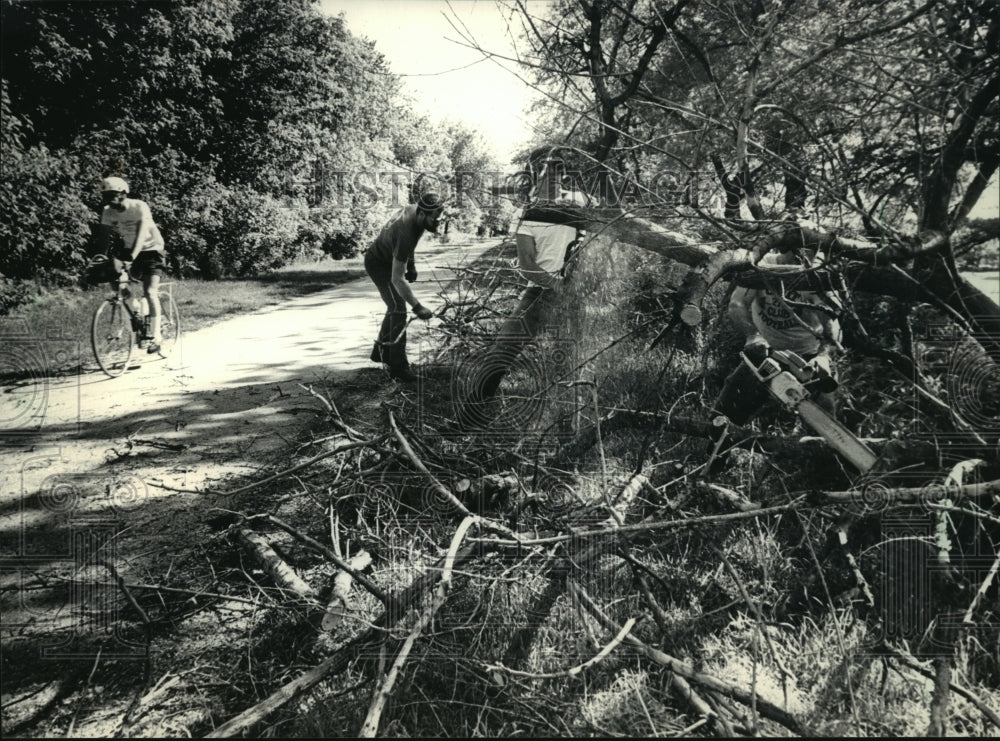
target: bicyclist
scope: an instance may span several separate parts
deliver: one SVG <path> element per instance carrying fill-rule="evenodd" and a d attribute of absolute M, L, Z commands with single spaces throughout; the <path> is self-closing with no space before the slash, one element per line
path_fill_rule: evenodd
<path fill-rule="evenodd" d="M 100 223 L 113 229 L 124 241 L 124 252 L 120 257 L 131 262 L 131 274 L 142 282 L 149 309 L 149 336 L 141 339 L 148 342 L 147 352 L 151 354 L 158 351 L 162 340 L 161 329 L 161 308 L 159 298 L 159 284 L 164 272 L 166 255 L 163 238 L 153 220 L 148 204 L 141 200 L 128 198 L 129 187 L 126 181 L 119 177 L 106 177 L 101 182 L 103 206 Z"/>

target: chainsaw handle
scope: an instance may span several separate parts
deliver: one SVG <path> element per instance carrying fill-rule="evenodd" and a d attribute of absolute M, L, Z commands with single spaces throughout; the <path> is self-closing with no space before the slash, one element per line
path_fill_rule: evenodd
<path fill-rule="evenodd" d="M 771 350 L 770 356 L 790 372 L 811 391 L 819 393 L 831 393 L 839 387 L 839 383 L 826 369 L 813 365 L 810 361 L 806 361 L 796 353 L 786 350 Z"/>

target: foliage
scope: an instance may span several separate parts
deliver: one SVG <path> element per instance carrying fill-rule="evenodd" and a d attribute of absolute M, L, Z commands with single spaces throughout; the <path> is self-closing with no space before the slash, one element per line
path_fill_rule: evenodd
<path fill-rule="evenodd" d="M 629 13 L 615 5 L 564 0 L 554 4 L 544 23 L 523 15 L 525 56 L 536 63 L 536 80 L 550 94 L 535 112 L 553 125 L 546 138 L 576 147 L 596 165 L 648 179 L 659 171 L 700 172 L 712 181 L 711 154 L 719 154 L 732 165 L 739 158 L 740 124 L 758 189 L 771 189 L 770 215 L 782 212 L 788 188 L 807 187 L 812 212 L 876 234 L 887 229 L 914 229 L 917 220 L 954 230 L 966 205 L 977 198 L 980 178 L 990 179 L 1000 161 L 996 63 L 1000 33 L 993 3 L 980 0 L 913 6 L 906 2 L 852 3 L 848 13 L 841 2 L 821 0 L 713 5 L 679 2 L 664 11 L 651 3 L 635 3 Z"/>
<path fill-rule="evenodd" d="M 53 153 L 42 143 L 23 150 L 11 143 L 0 154 L 0 164 L 5 175 L 0 182 L 0 275 L 15 279 L 27 279 L 42 275 L 54 282 L 66 282 L 74 279 L 85 262 L 79 247 L 89 235 L 88 225 L 94 217 L 82 201 L 76 185 L 79 181 L 79 170 L 75 160 L 60 153 Z"/>
<path fill-rule="evenodd" d="M 200 231 L 205 237 L 208 244 L 200 267 L 204 275 L 209 278 L 255 275 L 284 265 L 297 254 L 298 219 L 276 200 L 247 187 L 237 186 L 224 193 L 212 203 L 210 210 L 204 215 Z"/>
<path fill-rule="evenodd" d="M 258 274 L 302 253 L 350 256 L 372 239 L 391 207 L 391 184 L 378 181 L 378 172 L 416 170 L 448 175 L 458 168 L 483 168 L 482 142 L 462 126 L 441 127 L 412 115 L 398 95 L 399 83 L 372 42 L 351 36 L 342 17 L 324 16 L 311 0 L 275 4 L 261 0 L 181 0 L 171 3 L 26 3 L 2 0 L 3 52 L 3 183 L 0 196 L 5 277 L 71 284 L 87 250 L 88 227 L 99 213 L 98 178 L 111 173 L 128 179 L 134 196 L 147 201 L 162 232 L 175 270 L 209 276 Z"/>

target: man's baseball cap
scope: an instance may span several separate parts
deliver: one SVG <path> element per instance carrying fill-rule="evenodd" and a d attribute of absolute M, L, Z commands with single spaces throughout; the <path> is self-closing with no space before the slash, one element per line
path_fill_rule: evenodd
<path fill-rule="evenodd" d="M 127 194 L 129 193 L 129 186 L 125 180 L 116 176 L 113 176 L 102 179 L 101 184 L 101 192 L 123 192 Z"/>

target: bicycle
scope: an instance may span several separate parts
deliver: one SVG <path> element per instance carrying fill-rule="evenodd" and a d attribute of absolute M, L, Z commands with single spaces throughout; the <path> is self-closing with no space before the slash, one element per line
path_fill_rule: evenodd
<path fill-rule="evenodd" d="M 130 263 L 124 263 L 117 280 L 115 292 L 99 304 L 92 319 L 91 339 L 94 355 L 102 371 L 112 377 L 118 377 L 128 370 L 134 347 L 148 337 L 148 303 L 141 289 L 136 293 L 128 287 L 133 283 L 141 285 L 141 281 L 131 276 L 129 271 Z M 173 282 L 166 282 L 159 285 L 159 296 L 161 307 L 161 329 L 162 339 L 158 353 L 162 358 L 166 358 L 179 342 L 181 331 L 179 312 L 172 293 Z"/>

